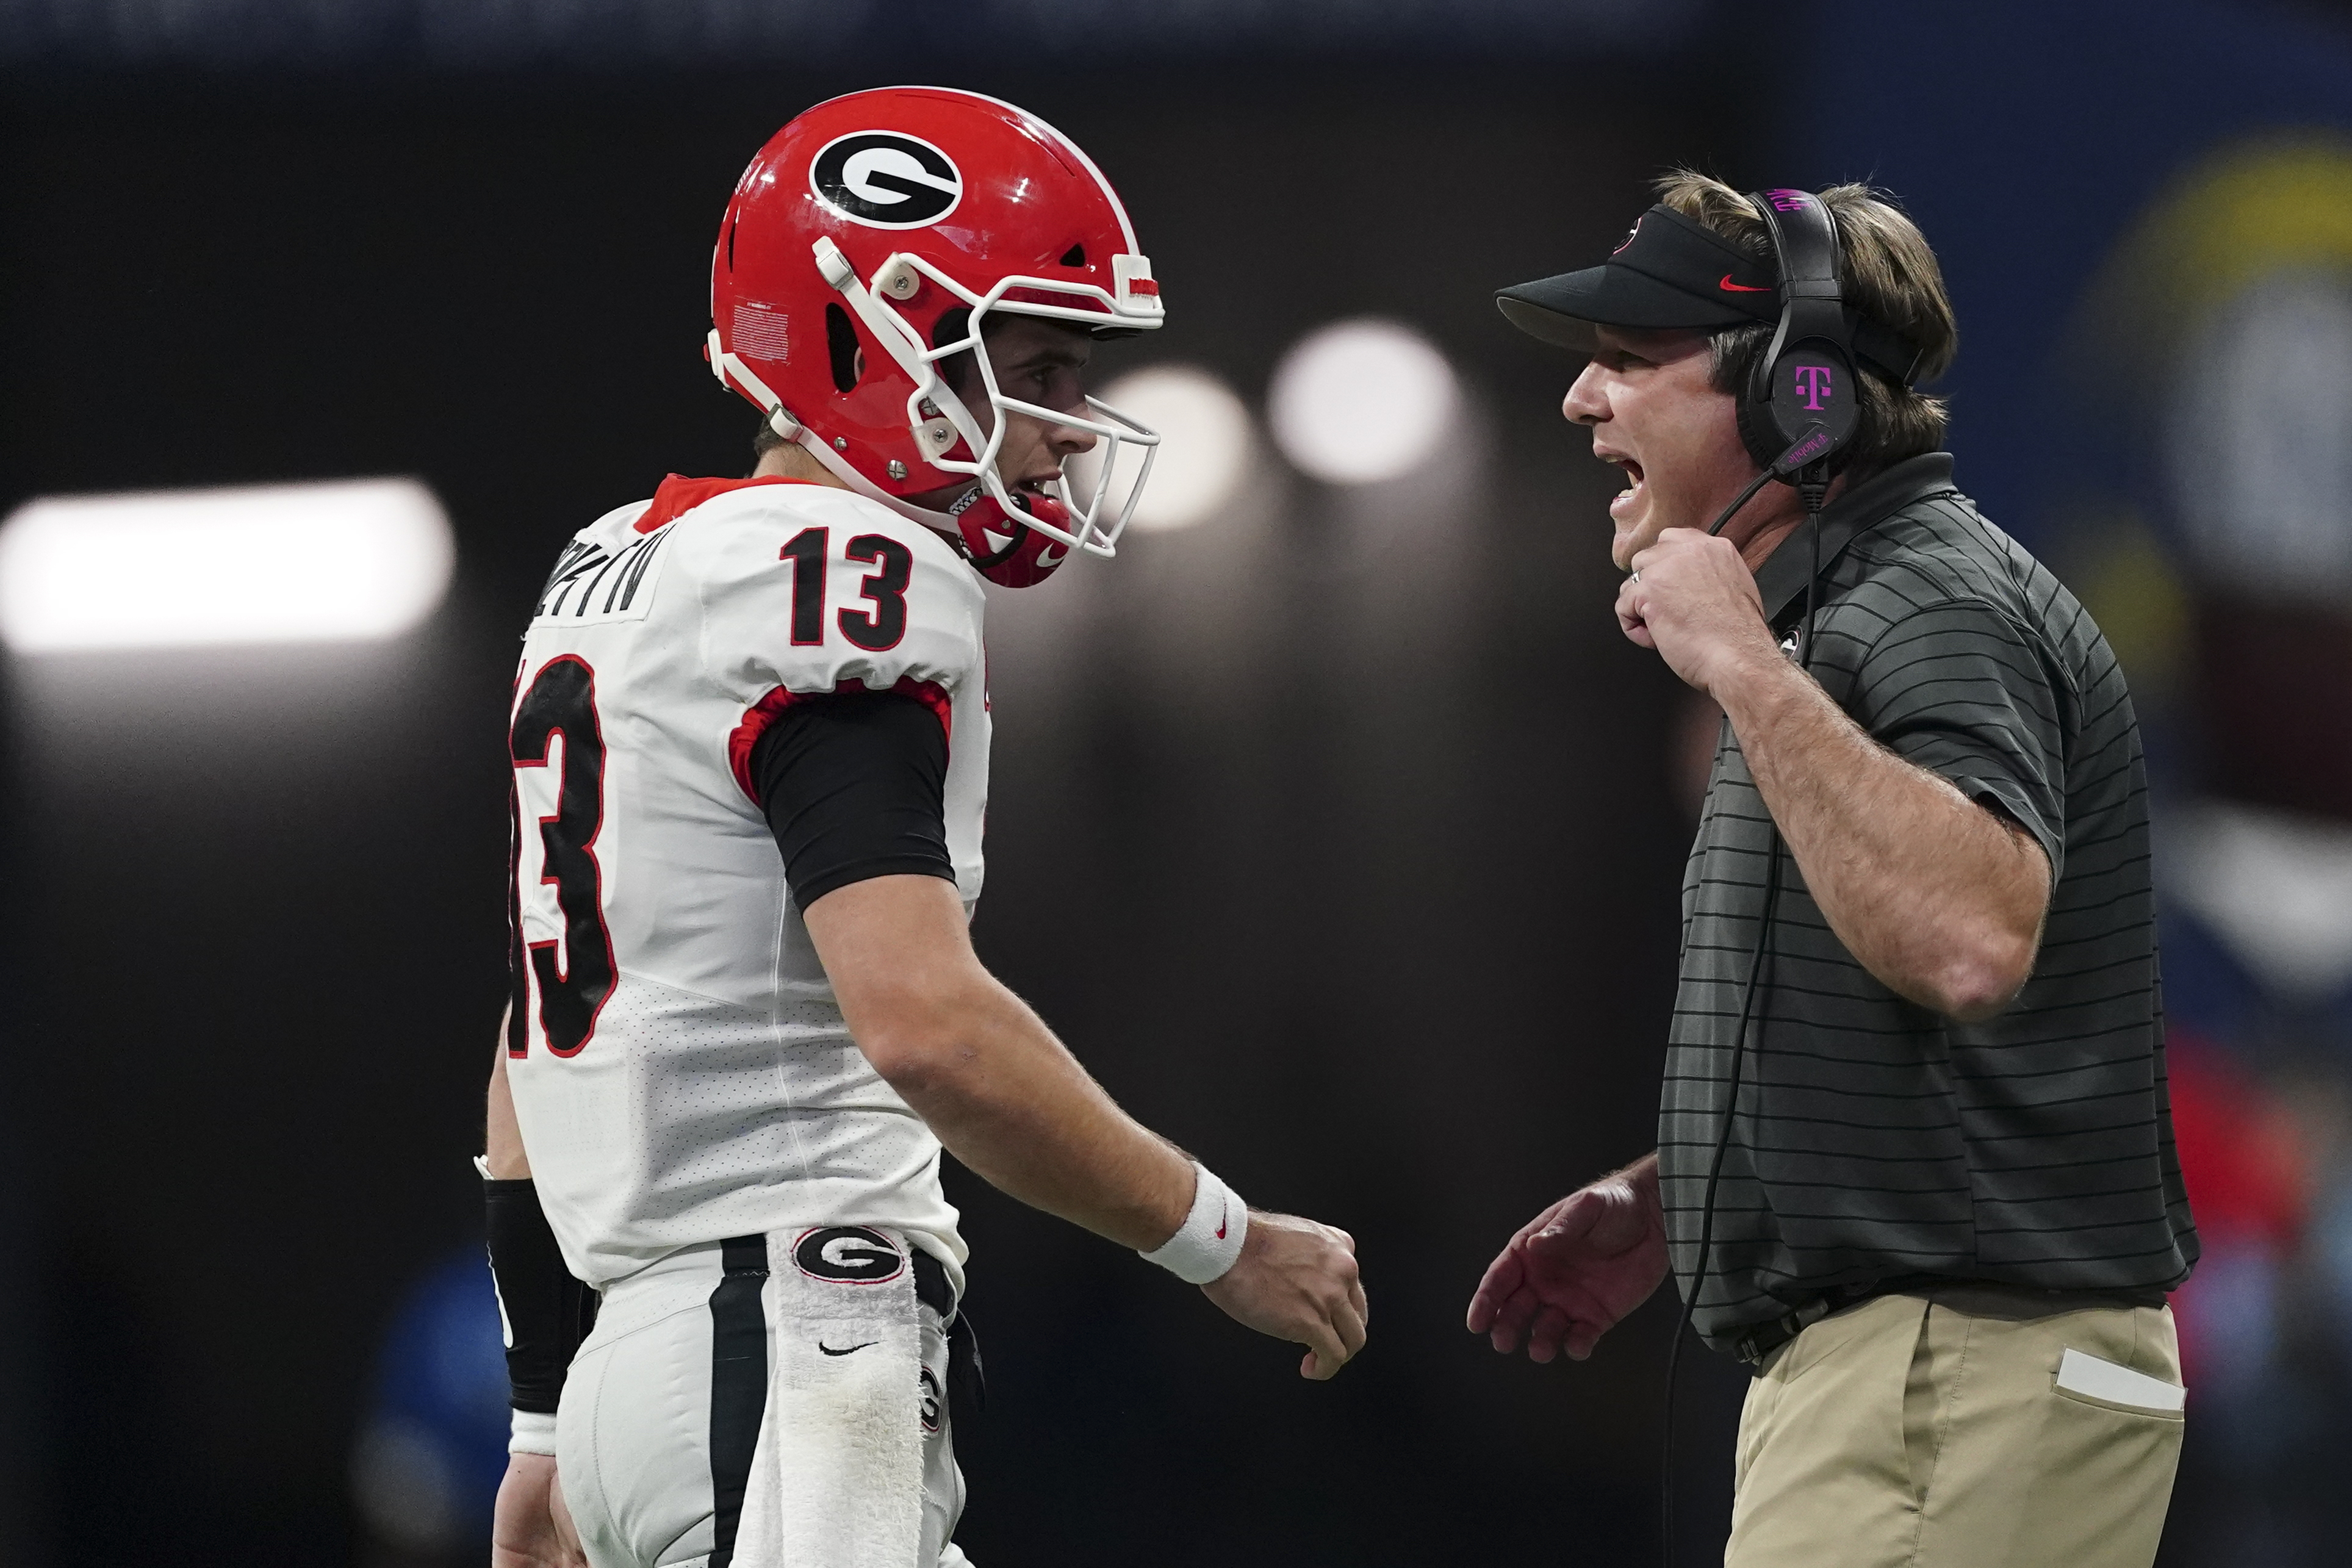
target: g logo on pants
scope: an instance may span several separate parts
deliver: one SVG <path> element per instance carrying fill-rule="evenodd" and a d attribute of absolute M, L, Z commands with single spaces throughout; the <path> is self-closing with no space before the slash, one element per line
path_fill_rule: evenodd
<path fill-rule="evenodd" d="M 922 1429 L 926 1434 L 936 1434 L 940 1428 L 943 1402 L 939 1380 L 929 1366 L 923 1366 L 919 1373 L 919 1417 Z"/>
<path fill-rule="evenodd" d="M 853 1284 L 877 1284 L 897 1279 L 906 1267 L 906 1258 L 894 1243 L 880 1231 L 866 1226 L 829 1226 L 806 1230 L 795 1242 L 793 1248 L 793 1264 L 805 1275 L 831 1282 Z"/>

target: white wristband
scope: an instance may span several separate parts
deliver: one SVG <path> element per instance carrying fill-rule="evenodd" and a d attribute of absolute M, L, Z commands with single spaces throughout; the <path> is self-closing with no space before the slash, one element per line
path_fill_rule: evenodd
<path fill-rule="evenodd" d="M 555 1456 L 557 1416 L 551 1413 L 533 1413 L 512 1409 L 509 1453 L 525 1453 Z"/>
<path fill-rule="evenodd" d="M 1190 1212 L 1175 1234 L 1158 1249 L 1139 1254 L 1145 1260 L 1167 1268 L 1190 1284 L 1205 1284 L 1219 1279 L 1231 1268 L 1242 1251 L 1248 1226 L 1247 1205 L 1215 1175 L 1195 1161 L 1195 1190 Z"/>

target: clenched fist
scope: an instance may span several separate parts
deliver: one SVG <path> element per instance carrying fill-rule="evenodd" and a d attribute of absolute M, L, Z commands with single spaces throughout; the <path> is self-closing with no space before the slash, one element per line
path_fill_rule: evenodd
<path fill-rule="evenodd" d="M 1263 1333 L 1309 1347 L 1299 1369 L 1309 1379 L 1328 1380 L 1365 1345 L 1369 1307 L 1348 1233 L 1303 1217 L 1253 1210 L 1241 1257 L 1224 1275 L 1201 1288 L 1211 1300 L 1234 1320 Z"/>

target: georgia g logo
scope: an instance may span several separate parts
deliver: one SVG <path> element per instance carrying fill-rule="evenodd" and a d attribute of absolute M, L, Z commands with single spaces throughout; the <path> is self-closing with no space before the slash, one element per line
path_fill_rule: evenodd
<path fill-rule="evenodd" d="M 907 1261 L 897 1247 L 883 1233 L 866 1226 L 829 1226 L 806 1230 L 795 1242 L 792 1253 L 796 1267 L 805 1275 L 825 1281 L 853 1284 L 877 1284 L 898 1278 Z"/>
<path fill-rule="evenodd" d="M 939 1379 L 928 1365 L 919 1369 L 919 1393 L 920 1426 L 925 1433 L 937 1433 L 940 1428 L 943 1402 Z"/>
<path fill-rule="evenodd" d="M 868 131 L 840 136 L 822 148 L 810 166 L 810 190 L 823 205 L 853 222 L 885 229 L 907 229 L 929 226 L 952 212 L 963 193 L 960 172 L 943 152 L 925 141 L 898 132 Z"/>

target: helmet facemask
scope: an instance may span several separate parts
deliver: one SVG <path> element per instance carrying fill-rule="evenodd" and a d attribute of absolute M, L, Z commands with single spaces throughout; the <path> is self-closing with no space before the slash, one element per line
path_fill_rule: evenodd
<path fill-rule="evenodd" d="M 1129 303 L 1094 284 L 1015 274 L 1000 279 L 983 294 L 976 293 L 919 256 L 895 252 L 865 281 L 830 240 L 819 239 L 814 247 L 820 271 L 913 384 L 905 401 L 908 427 L 925 461 L 942 473 L 971 476 L 1008 517 L 1018 517 L 1032 530 L 1073 549 L 1111 557 L 1148 479 L 1160 437 L 1151 427 L 1088 395 L 1090 419 L 1008 396 L 1002 390 L 983 339 L 989 312 L 1026 315 L 1090 329 L 1153 327 L 1160 323 L 1145 263 L 1134 257 L 1136 277 L 1123 267 L 1118 277 Z M 1007 488 L 995 465 L 1013 414 L 1054 426 L 1087 432 L 1099 442 L 1094 479 L 1080 497 L 1065 463 L 1056 500 L 1067 515 L 1059 521 L 1031 511 Z M 962 304 L 969 311 L 962 334 L 931 346 L 889 300 L 914 297 L 926 279 Z M 969 351 L 993 418 L 985 428 L 939 370 L 943 362 Z M 858 488 L 935 527 L 956 532 L 956 518 L 923 509 L 860 483 Z M 1142 460 L 1125 485 L 1116 483 L 1118 452 L 1129 446 L 1142 449 Z M 812 436 L 803 434 L 801 442 L 838 474 L 849 468 Z M 1101 301 L 1102 310 L 1047 303 L 1038 294 L 1086 297 Z"/>

